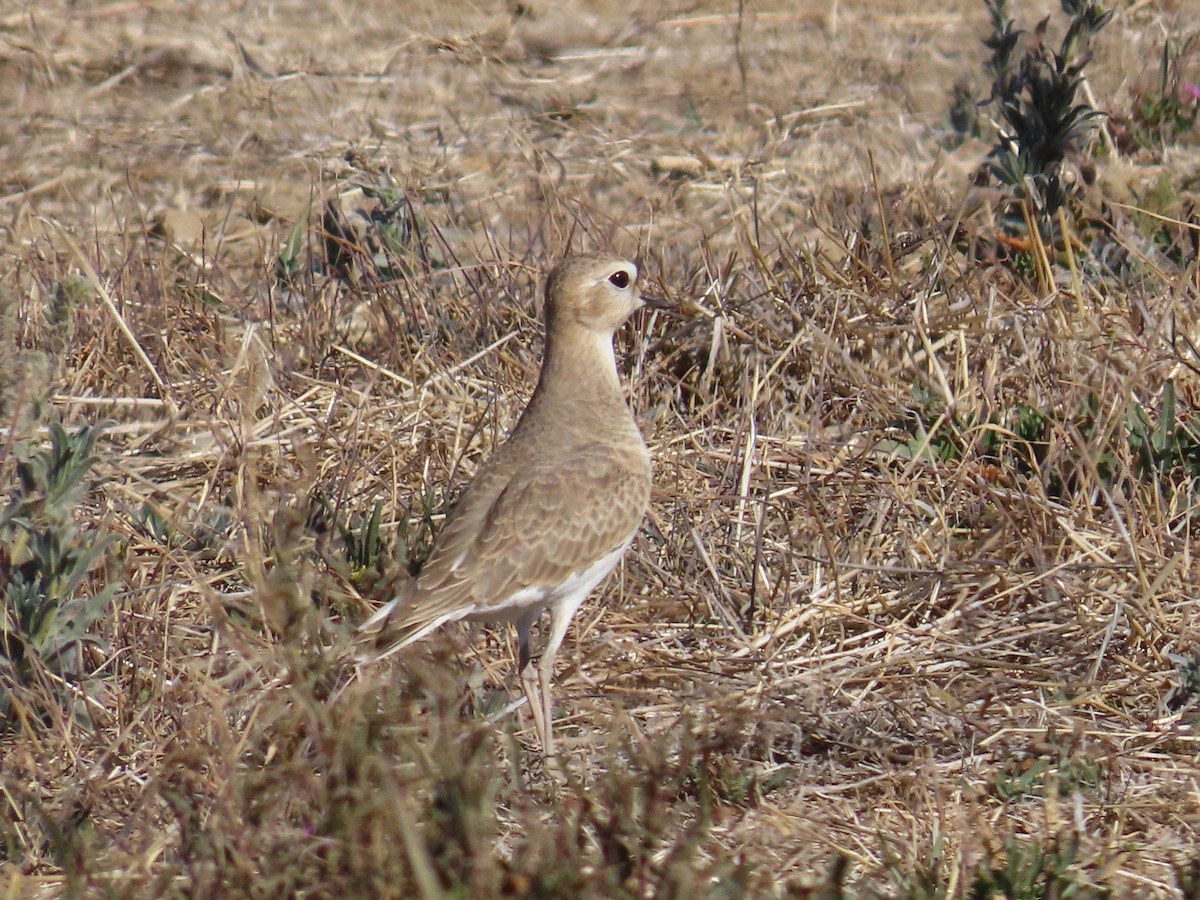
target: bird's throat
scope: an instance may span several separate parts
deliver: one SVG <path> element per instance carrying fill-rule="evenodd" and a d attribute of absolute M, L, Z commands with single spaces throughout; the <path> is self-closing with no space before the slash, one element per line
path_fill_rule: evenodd
<path fill-rule="evenodd" d="M 624 398 L 617 370 L 611 333 L 602 333 L 578 326 L 557 329 L 548 335 L 544 359 L 538 386 L 538 393 L 560 397 L 569 397 L 584 402 L 614 402 L 624 405 Z"/>

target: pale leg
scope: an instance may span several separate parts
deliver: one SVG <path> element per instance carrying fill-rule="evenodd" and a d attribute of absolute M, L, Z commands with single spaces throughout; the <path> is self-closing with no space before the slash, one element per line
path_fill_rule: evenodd
<path fill-rule="evenodd" d="M 548 756 L 553 754 L 553 739 L 551 729 L 551 720 L 547 714 L 544 704 L 544 697 L 535 674 L 530 652 L 530 634 L 533 622 L 540 616 L 540 609 L 523 616 L 516 624 L 519 645 L 518 664 L 518 673 L 534 722 L 534 726 L 544 751 Z"/>
<path fill-rule="evenodd" d="M 553 739 L 552 684 L 556 655 L 562 643 L 571 620 L 582 601 L 590 590 L 590 585 L 585 589 L 561 602 L 550 607 L 551 615 L 551 629 L 538 666 L 539 684 L 543 707 L 541 713 L 546 723 L 547 732 L 546 751 L 548 756 L 553 756 Z"/>
<path fill-rule="evenodd" d="M 539 689 L 543 706 L 542 716 L 547 724 L 546 754 L 551 757 L 554 755 L 553 740 L 552 684 L 553 666 L 553 659 L 549 657 L 551 665 L 540 664 L 538 668 L 539 680 Z"/>
<path fill-rule="evenodd" d="M 535 730 L 547 756 L 553 755 L 553 740 L 549 723 L 545 715 L 543 703 L 543 695 L 539 687 L 537 675 L 532 664 L 528 664 L 520 671 L 520 679 L 533 717 Z"/>

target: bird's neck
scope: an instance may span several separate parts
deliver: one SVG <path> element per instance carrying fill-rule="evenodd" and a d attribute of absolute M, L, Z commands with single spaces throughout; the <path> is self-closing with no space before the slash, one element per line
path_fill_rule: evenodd
<path fill-rule="evenodd" d="M 577 403 L 592 405 L 626 404 L 617 370 L 611 333 L 599 332 L 574 324 L 553 328 L 547 336 L 544 360 L 540 375 L 537 393 L 545 396 L 562 395 L 574 398 Z"/>

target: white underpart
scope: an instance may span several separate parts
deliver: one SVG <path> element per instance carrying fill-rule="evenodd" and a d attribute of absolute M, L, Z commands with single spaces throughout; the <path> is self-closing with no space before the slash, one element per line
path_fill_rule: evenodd
<path fill-rule="evenodd" d="M 461 616 L 472 620 L 513 622 L 532 611 L 550 606 L 561 606 L 572 615 L 587 596 L 615 567 L 631 543 L 633 534 L 624 543 L 589 566 L 570 575 L 567 579 L 557 586 L 534 586 L 523 588 L 498 601 L 476 604 L 462 612 Z"/>
<path fill-rule="evenodd" d="M 556 623 L 561 621 L 563 632 L 583 601 L 614 568 L 631 544 L 634 533 L 624 543 L 589 566 L 574 573 L 557 586 L 535 586 L 523 588 L 500 600 L 485 604 L 480 603 L 442 614 L 425 623 L 402 641 L 396 643 L 373 659 L 380 660 L 421 639 L 448 622 L 460 620 L 514 622 L 531 613 L 549 606 L 557 607 L 555 618 Z M 361 627 L 365 631 L 382 623 L 405 597 L 398 597 L 377 610 Z"/>

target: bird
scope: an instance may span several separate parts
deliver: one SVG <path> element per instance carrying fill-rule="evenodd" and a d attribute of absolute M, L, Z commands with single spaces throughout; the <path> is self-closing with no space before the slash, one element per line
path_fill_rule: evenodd
<path fill-rule="evenodd" d="M 553 757 L 552 682 L 556 655 L 579 606 L 619 563 L 634 539 L 649 503 L 652 479 L 650 455 L 624 394 L 612 346 L 616 331 L 645 301 L 664 308 L 664 300 L 640 296 L 637 265 L 619 256 L 592 253 L 569 256 L 552 269 L 546 280 L 544 299 L 545 344 L 538 382 L 514 430 L 462 491 L 420 572 L 360 626 L 359 634 L 372 646 L 373 660 L 385 658 L 449 622 L 459 620 L 514 623 L 518 640 L 517 670 L 544 753 Z M 531 628 L 548 608 L 550 625 L 536 670 L 531 649 Z"/>

